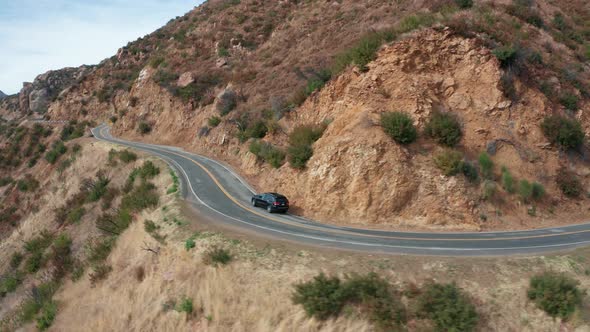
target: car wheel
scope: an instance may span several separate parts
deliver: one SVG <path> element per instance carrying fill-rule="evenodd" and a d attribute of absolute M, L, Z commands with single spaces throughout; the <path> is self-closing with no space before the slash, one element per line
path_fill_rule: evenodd
<path fill-rule="evenodd" d="M 269 204 L 267 207 L 267 211 L 270 213 L 272 213 L 272 208 Z"/>
<path fill-rule="evenodd" d="M 251 201 L 252 206 L 256 207 L 257 206 L 256 201 L 257 200 L 253 199 Z"/>

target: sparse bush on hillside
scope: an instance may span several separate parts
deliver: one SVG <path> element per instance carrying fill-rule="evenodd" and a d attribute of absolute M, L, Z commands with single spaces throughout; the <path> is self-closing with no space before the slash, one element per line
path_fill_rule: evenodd
<path fill-rule="evenodd" d="M 208 119 L 208 125 L 213 128 L 218 126 L 221 122 L 221 118 L 217 116 L 213 116 L 209 118 Z"/>
<path fill-rule="evenodd" d="M 533 188 L 530 182 L 524 179 L 519 182 L 519 195 L 523 202 L 528 203 L 531 198 L 533 195 Z"/>
<path fill-rule="evenodd" d="M 567 276 L 560 274 L 546 272 L 542 274 L 532 277 L 527 295 L 530 300 L 534 301 L 538 308 L 542 309 L 552 317 L 560 317 L 565 320 L 569 318 L 580 304 L 582 300 L 583 292 L 578 288 L 579 282 Z"/>
<path fill-rule="evenodd" d="M 468 161 L 464 161 L 461 166 L 461 170 L 463 174 L 467 179 L 468 181 L 473 183 L 478 182 L 479 178 L 479 175 L 477 167 L 475 167 L 472 163 Z"/>
<path fill-rule="evenodd" d="M 54 164 L 58 159 L 61 156 L 67 152 L 67 148 L 62 141 L 57 141 L 57 142 L 53 144 L 52 149 L 46 153 L 45 158 L 50 164 Z"/>
<path fill-rule="evenodd" d="M 494 182 L 490 180 L 486 180 L 483 182 L 482 189 L 482 199 L 486 201 L 488 201 L 494 198 L 496 193 L 496 186 Z"/>
<path fill-rule="evenodd" d="M 165 61 L 164 57 L 163 57 L 159 56 L 161 57 L 155 57 L 151 59 L 150 58 L 149 64 L 152 68 L 156 69 Z"/>
<path fill-rule="evenodd" d="M 225 90 L 219 97 L 216 106 L 217 111 L 223 116 L 229 113 L 236 108 L 238 100 L 238 95 L 232 90 Z"/>
<path fill-rule="evenodd" d="M 232 259 L 231 253 L 227 249 L 216 247 L 214 247 L 209 249 L 204 253 L 203 260 L 205 264 L 214 266 L 225 265 L 229 263 Z"/>
<path fill-rule="evenodd" d="M 126 149 L 118 152 L 118 156 L 121 161 L 125 163 L 129 163 L 137 160 L 137 155 L 134 153 Z"/>
<path fill-rule="evenodd" d="M 301 305 L 308 316 L 323 320 L 339 315 L 344 307 L 349 304 L 358 306 L 364 314 L 368 316 L 369 320 L 383 330 L 397 330 L 406 319 L 405 309 L 396 293 L 386 281 L 373 273 L 363 276 L 355 275 L 342 282 L 338 277 L 326 277 L 322 272 L 312 280 L 304 283 L 296 284 L 292 299 L 293 303 Z"/>
<path fill-rule="evenodd" d="M 515 181 L 512 175 L 509 170 L 505 167 L 502 167 L 502 177 L 501 175 L 502 186 L 507 192 L 512 194 L 516 192 L 516 188 Z"/>
<path fill-rule="evenodd" d="M 478 321 L 478 315 L 475 307 L 464 293 L 454 284 L 444 284 L 432 283 L 425 286 L 424 292 L 420 295 L 418 300 L 421 313 L 432 320 L 438 330 L 443 331 L 473 331 Z"/>
<path fill-rule="evenodd" d="M 461 126 L 456 116 L 450 113 L 434 112 L 431 116 L 425 127 L 425 134 L 435 139 L 440 144 L 451 147 L 455 146 L 461 139 L 462 135 Z"/>
<path fill-rule="evenodd" d="M 283 163 L 285 158 L 285 154 L 283 151 L 269 143 L 257 140 L 250 142 L 249 151 L 254 154 L 259 158 L 270 164 L 273 168 L 279 168 Z"/>
<path fill-rule="evenodd" d="M 437 167 L 443 171 L 444 176 L 453 176 L 459 173 L 462 169 L 463 163 L 462 164 L 463 155 L 459 151 L 448 149 L 446 149 L 439 153 L 434 156 L 434 162 Z"/>
<path fill-rule="evenodd" d="M 37 323 L 36 325 L 39 330 L 43 331 L 49 328 L 52 324 L 56 316 L 57 312 L 57 304 L 53 301 L 49 301 L 42 306 L 40 316 L 36 318 Z"/>
<path fill-rule="evenodd" d="M 34 192 L 38 189 L 40 185 L 39 181 L 38 181 L 29 174 L 28 174 L 23 178 L 18 180 L 17 183 L 17 187 L 19 191 L 24 192 Z"/>
<path fill-rule="evenodd" d="M 100 281 L 106 279 L 112 270 L 112 266 L 104 264 L 100 264 L 92 267 L 92 271 L 89 275 L 89 278 L 92 285 L 94 285 Z"/>
<path fill-rule="evenodd" d="M 482 175 L 485 179 L 492 179 L 493 177 L 493 172 L 494 164 L 490 157 L 486 152 L 482 152 L 479 156 L 478 160 L 480 168 Z"/>
<path fill-rule="evenodd" d="M 131 223 L 132 217 L 128 209 L 120 209 L 113 213 L 105 213 L 98 217 L 95 222 L 96 228 L 108 235 L 120 235 L 129 225 Z M 127 203 L 128 206 L 131 203 Z"/>
<path fill-rule="evenodd" d="M 259 139 L 265 137 L 268 131 L 267 126 L 265 122 L 261 120 L 251 122 L 247 122 L 245 126 L 239 126 L 238 138 L 240 142 L 244 142 L 251 138 L 257 138 Z"/>
<path fill-rule="evenodd" d="M 176 310 L 180 312 L 184 312 L 188 315 L 192 314 L 193 310 L 194 310 L 193 305 L 193 300 L 189 298 L 185 297 L 186 298 L 183 298 L 176 309 Z"/>
<path fill-rule="evenodd" d="M 413 124 L 413 120 L 408 114 L 401 112 L 390 112 L 381 114 L 381 125 L 386 133 L 397 142 L 401 144 L 408 144 L 412 143 L 416 140 L 417 136 L 417 131 Z"/>
<path fill-rule="evenodd" d="M 473 5 L 473 0 L 454 0 L 455 4 L 460 8 L 463 9 L 467 9 L 472 7 Z"/>
<path fill-rule="evenodd" d="M 352 65 L 357 66 L 362 72 L 367 70 L 367 64 L 375 59 L 377 53 L 385 39 L 385 34 L 381 32 L 373 32 L 364 36 L 351 48 L 337 56 L 334 61 L 334 65 L 331 71 L 335 74 L 342 72 L 347 66 Z"/>
<path fill-rule="evenodd" d="M 556 182 L 558 186 L 563 193 L 565 195 L 569 197 L 575 198 L 580 196 L 583 191 L 583 187 L 580 181 L 576 175 L 572 172 L 563 167 L 558 170 L 556 178 Z"/>
<path fill-rule="evenodd" d="M 585 134 L 581 126 L 580 122 L 574 119 L 569 119 L 565 117 L 557 115 L 552 115 L 545 118 L 541 124 L 541 128 L 544 134 L 551 143 L 558 144 L 565 149 L 575 149 L 580 147 L 584 143 Z"/>
<path fill-rule="evenodd" d="M 3 187 L 14 182 L 14 179 L 12 177 L 8 176 L 0 178 L 0 187 Z"/>
<path fill-rule="evenodd" d="M 502 67 L 507 68 L 514 64 L 518 59 L 518 50 L 516 47 L 509 45 L 505 45 L 497 48 L 492 51 L 492 52 L 500 62 Z"/>
<path fill-rule="evenodd" d="M 325 126 L 317 126 L 307 125 L 305 126 L 299 126 L 293 129 L 289 136 L 288 158 L 292 167 L 298 169 L 303 169 L 313 154 L 312 144 L 322 136 Z"/>
<path fill-rule="evenodd" d="M 152 129 L 152 127 L 149 123 L 142 121 L 140 121 L 138 125 L 138 132 L 143 135 L 150 133 Z"/>
<path fill-rule="evenodd" d="M 574 94 L 567 92 L 563 94 L 562 94 L 559 99 L 560 103 L 567 109 L 571 111 L 576 111 L 578 108 L 578 104 L 579 98 Z"/>
<path fill-rule="evenodd" d="M 142 182 L 140 185 L 122 198 L 120 207 L 121 211 L 128 211 L 137 212 L 142 210 L 146 208 L 152 207 L 157 205 L 159 201 L 159 197 L 157 192 L 155 191 L 156 187 L 152 183 L 148 182 Z"/>
<path fill-rule="evenodd" d="M 23 254 L 19 252 L 14 252 L 11 257 L 10 263 L 10 267 L 15 270 L 19 267 L 24 258 Z"/>
<path fill-rule="evenodd" d="M 533 182 L 532 187 L 532 198 L 535 200 L 540 200 L 544 197 L 545 193 L 545 189 L 542 184 L 541 184 L 537 182 Z"/>

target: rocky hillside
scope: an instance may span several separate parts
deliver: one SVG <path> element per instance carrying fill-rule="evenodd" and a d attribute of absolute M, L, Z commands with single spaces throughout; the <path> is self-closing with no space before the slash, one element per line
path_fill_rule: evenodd
<path fill-rule="evenodd" d="M 585 144 L 559 145 L 560 124 L 588 131 L 590 9 L 584 1 L 433 1 L 425 2 L 403 1 L 279 1 L 275 2 L 211 0 L 153 33 L 127 45 L 96 67 L 66 77 L 78 77 L 73 85 L 39 93 L 26 87 L 17 98 L 6 98 L 2 103 L 3 115 L 9 110 L 44 111 L 37 100 L 48 100 L 48 116 L 54 119 L 111 120 L 116 134 L 135 139 L 177 145 L 227 161 L 255 183 L 259 190 L 278 190 L 292 197 L 297 213 L 329 222 L 453 229 L 510 228 L 551 224 L 557 213 L 563 222 L 582 217 L 566 211 L 584 213 L 587 170 Z M 410 116 L 419 134 L 417 142 L 407 145 L 396 143 L 380 128 L 382 113 L 400 111 Z M 434 114 L 448 114 L 460 124 L 461 137 L 451 153 L 424 131 Z M 441 169 L 444 159 L 456 159 L 467 174 L 478 173 L 475 182 Z M 550 131 L 549 115 L 559 115 Z M 311 126 L 301 140 L 301 125 Z M 487 159 L 496 166 L 487 171 Z"/>
<path fill-rule="evenodd" d="M 5 98 L 7 95 L 0 90 L 0 99 Z"/>

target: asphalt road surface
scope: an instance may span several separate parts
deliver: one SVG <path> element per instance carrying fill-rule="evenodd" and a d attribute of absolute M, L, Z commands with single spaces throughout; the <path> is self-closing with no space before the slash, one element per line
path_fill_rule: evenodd
<path fill-rule="evenodd" d="M 217 222 L 264 235 L 308 245 L 349 250 L 380 253 L 457 256 L 492 256 L 545 253 L 590 245 L 590 223 L 560 227 L 521 231 L 462 233 L 440 233 L 387 231 L 353 228 L 324 224 L 292 215 L 271 214 L 260 208 L 252 207 L 250 201 L 254 191 L 247 183 L 228 167 L 217 161 L 173 147 L 121 140 L 111 136 L 109 127 L 104 124 L 91 130 L 96 139 L 141 150 L 161 158 L 171 166 L 179 175 L 182 195 L 198 209 L 209 215 Z"/>

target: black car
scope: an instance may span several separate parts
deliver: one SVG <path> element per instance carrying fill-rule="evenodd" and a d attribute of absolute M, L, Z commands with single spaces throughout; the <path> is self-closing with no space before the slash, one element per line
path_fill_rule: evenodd
<path fill-rule="evenodd" d="M 262 194 L 254 195 L 251 200 L 252 205 L 256 207 L 262 207 L 266 208 L 269 213 L 278 212 L 286 213 L 289 208 L 289 202 L 287 198 L 283 195 L 276 193 L 264 193 Z"/>

